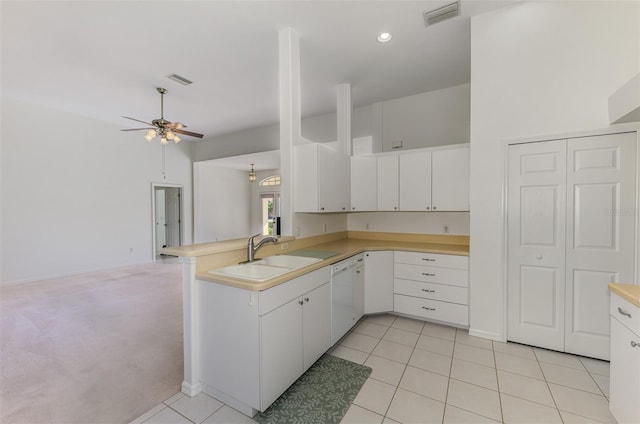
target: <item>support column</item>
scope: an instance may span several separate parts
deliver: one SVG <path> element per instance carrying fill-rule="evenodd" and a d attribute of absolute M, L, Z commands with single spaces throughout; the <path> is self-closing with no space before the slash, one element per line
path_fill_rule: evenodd
<path fill-rule="evenodd" d="M 193 397 L 200 393 L 202 389 L 200 384 L 199 353 L 200 349 L 198 309 L 198 284 L 195 280 L 196 268 L 196 257 L 180 257 L 183 273 L 182 277 L 183 285 L 183 332 L 184 360 L 184 379 L 181 386 L 181 391 L 188 396 Z"/>
<path fill-rule="evenodd" d="M 300 58 L 299 35 L 291 28 L 285 28 L 279 31 L 279 92 L 280 138 L 281 174 L 280 201 L 281 207 L 282 235 L 293 235 L 293 217 L 294 213 L 293 202 L 293 183 L 295 185 L 293 167 L 293 148 L 301 136 L 300 79 Z"/>

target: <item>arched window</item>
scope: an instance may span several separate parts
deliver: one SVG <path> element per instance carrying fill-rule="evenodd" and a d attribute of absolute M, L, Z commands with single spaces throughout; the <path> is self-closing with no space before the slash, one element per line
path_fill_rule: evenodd
<path fill-rule="evenodd" d="M 260 186 L 279 186 L 280 184 L 281 179 L 279 175 L 274 175 L 263 179 L 259 183 Z"/>

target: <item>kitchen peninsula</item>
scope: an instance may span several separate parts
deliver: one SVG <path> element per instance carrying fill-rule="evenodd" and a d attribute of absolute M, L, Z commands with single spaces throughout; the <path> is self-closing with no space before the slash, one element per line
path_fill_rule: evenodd
<path fill-rule="evenodd" d="M 265 409 L 322 354 L 329 349 L 331 264 L 364 252 L 372 265 L 383 266 L 385 272 L 373 272 L 367 277 L 367 261 L 365 265 L 364 297 L 375 295 L 368 308 L 365 301 L 364 313 L 391 312 L 444 322 L 463 327 L 468 326 L 468 236 L 383 233 L 346 231 L 299 239 L 283 236 L 277 243 L 265 245 L 259 252 L 259 257 L 293 253 L 302 249 L 336 253 L 331 257 L 270 279 L 259 281 L 214 274 L 208 271 L 235 264 L 246 259 L 246 239 L 163 249 L 165 253 L 179 256 L 183 266 L 184 364 L 185 370 L 182 392 L 193 397 L 202 391 L 221 400 L 249 416 Z M 434 298 L 435 287 L 442 288 L 444 299 Z M 401 306 L 399 311 L 394 308 L 394 300 Z M 432 279 L 442 278 L 442 284 Z M 401 274 L 394 274 L 395 267 Z"/>

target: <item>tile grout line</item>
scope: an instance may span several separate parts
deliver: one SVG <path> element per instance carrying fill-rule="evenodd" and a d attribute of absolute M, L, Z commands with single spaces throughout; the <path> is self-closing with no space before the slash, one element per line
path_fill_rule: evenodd
<path fill-rule="evenodd" d="M 498 373 L 497 362 L 495 352 L 495 345 L 492 339 L 491 343 L 495 370 L 496 383 L 498 391 L 498 396 L 501 418 L 500 422 L 504 423 L 504 414 L 502 402 L 502 393 L 500 390 L 500 382 L 498 377 Z"/>

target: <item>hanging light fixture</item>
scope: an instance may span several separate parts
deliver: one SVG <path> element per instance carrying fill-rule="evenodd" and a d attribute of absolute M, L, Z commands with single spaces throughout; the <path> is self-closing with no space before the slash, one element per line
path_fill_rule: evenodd
<path fill-rule="evenodd" d="M 256 180 L 256 174 L 254 170 L 254 165 L 252 162 L 251 166 L 251 170 L 249 173 L 249 181 L 251 182 L 255 182 Z"/>

